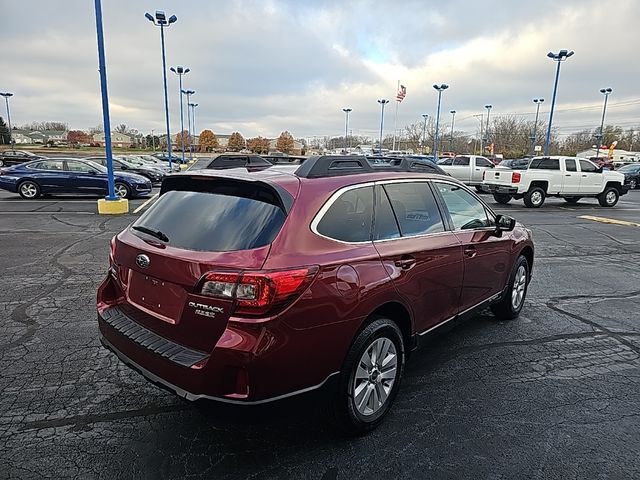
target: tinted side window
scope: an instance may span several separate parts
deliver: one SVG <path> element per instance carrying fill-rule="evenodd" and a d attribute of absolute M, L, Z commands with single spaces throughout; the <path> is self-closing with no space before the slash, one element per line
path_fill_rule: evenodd
<path fill-rule="evenodd" d="M 576 162 L 575 160 L 571 159 L 567 159 L 565 160 L 566 170 L 569 171 L 577 171 Z"/>
<path fill-rule="evenodd" d="M 485 167 L 490 167 L 494 164 L 487 159 L 480 157 L 478 158 L 476 158 L 476 166 Z"/>
<path fill-rule="evenodd" d="M 349 242 L 356 242 L 369 241 L 371 237 L 372 216 L 373 208 L 373 187 L 362 187 L 353 189 L 345 192 L 334 202 L 324 215 L 317 225 L 317 231 L 323 235 L 338 240 Z"/>
<path fill-rule="evenodd" d="M 470 158 L 465 156 L 461 156 L 459 157 L 455 157 L 453 163 L 454 166 L 469 166 L 470 164 Z"/>
<path fill-rule="evenodd" d="M 379 185 L 376 189 L 376 203 L 374 225 L 374 240 L 380 240 L 391 239 L 400 237 L 400 233 L 397 221 L 392 209 L 388 196 L 382 187 Z"/>
<path fill-rule="evenodd" d="M 442 159 L 438 161 L 438 165 L 453 165 L 453 160 L 452 158 L 448 158 L 446 159 Z"/>
<path fill-rule="evenodd" d="M 402 236 L 412 236 L 430 233 L 435 233 L 444 231 L 444 225 L 434 197 L 427 182 L 417 182 L 413 183 L 406 183 L 388 184 L 384 186 L 387 193 L 399 225 Z"/>
<path fill-rule="evenodd" d="M 442 183 L 434 183 L 442 196 L 446 207 L 450 215 L 455 228 L 459 230 L 481 228 L 491 226 L 493 222 L 488 216 L 484 206 L 470 193 L 463 188 L 455 185 Z"/>
<path fill-rule="evenodd" d="M 530 165 L 528 169 L 542 169 L 555 170 L 559 170 L 559 159 L 545 158 L 539 158 L 533 160 Z"/>
<path fill-rule="evenodd" d="M 76 161 L 66 161 L 67 168 L 65 169 L 72 172 L 82 173 L 95 172 L 95 169 L 88 165 L 82 162 Z"/>
<path fill-rule="evenodd" d="M 37 163 L 30 168 L 41 170 L 58 170 L 63 171 L 63 165 L 62 161 L 58 160 L 48 160 Z"/>
<path fill-rule="evenodd" d="M 582 173 L 583 172 L 596 172 L 597 170 L 596 166 L 595 165 L 588 161 L 584 160 L 580 160 L 580 165 Z"/>

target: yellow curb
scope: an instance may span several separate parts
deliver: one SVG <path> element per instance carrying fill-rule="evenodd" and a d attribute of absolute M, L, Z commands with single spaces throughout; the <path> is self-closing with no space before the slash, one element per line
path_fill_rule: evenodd
<path fill-rule="evenodd" d="M 593 216 L 587 215 L 586 215 L 576 217 L 579 218 L 604 223 L 620 225 L 629 226 L 640 227 L 640 223 L 633 222 L 603 217 Z"/>
<path fill-rule="evenodd" d="M 129 213 L 129 204 L 127 199 L 110 200 L 104 199 L 99 199 L 97 203 L 98 205 L 98 213 L 103 215 L 124 214 Z"/>

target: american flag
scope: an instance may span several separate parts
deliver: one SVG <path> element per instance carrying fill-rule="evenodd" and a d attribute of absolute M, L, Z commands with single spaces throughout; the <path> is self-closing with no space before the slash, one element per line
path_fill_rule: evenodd
<path fill-rule="evenodd" d="M 406 95 L 406 88 L 404 85 L 400 85 L 400 87 L 397 93 L 396 97 L 396 101 L 398 102 L 402 102 Z"/>

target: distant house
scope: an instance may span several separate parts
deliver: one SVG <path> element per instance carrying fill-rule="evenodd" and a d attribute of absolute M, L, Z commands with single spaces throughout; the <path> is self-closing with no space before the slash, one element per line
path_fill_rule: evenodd
<path fill-rule="evenodd" d="M 12 139 L 17 144 L 44 144 L 51 143 L 56 145 L 65 144 L 67 140 L 67 131 L 42 130 L 44 131 L 36 130 L 14 129 L 12 131 Z"/>
<path fill-rule="evenodd" d="M 129 135 L 121 133 L 115 132 L 111 132 L 111 142 L 113 147 L 124 148 L 129 148 L 132 144 L 132 139 Z M 97 133 L 93 135 L 93 142 L 97 144 L 102 147 L 106 146 L 105 145 L 105 133 Z"/>

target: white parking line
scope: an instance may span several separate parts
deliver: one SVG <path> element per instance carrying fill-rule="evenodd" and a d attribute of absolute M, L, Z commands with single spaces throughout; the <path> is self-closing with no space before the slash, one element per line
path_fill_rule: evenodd
<path fill-rule="evenodd" d="M 156 199 L 157 199 L 159 194 L 157 193 L 156 193 L 141 205 L 136 208 L 133 212 L 135 214 L 139 213 L 141 211 L 145 208 L 152 202 Z"/>

